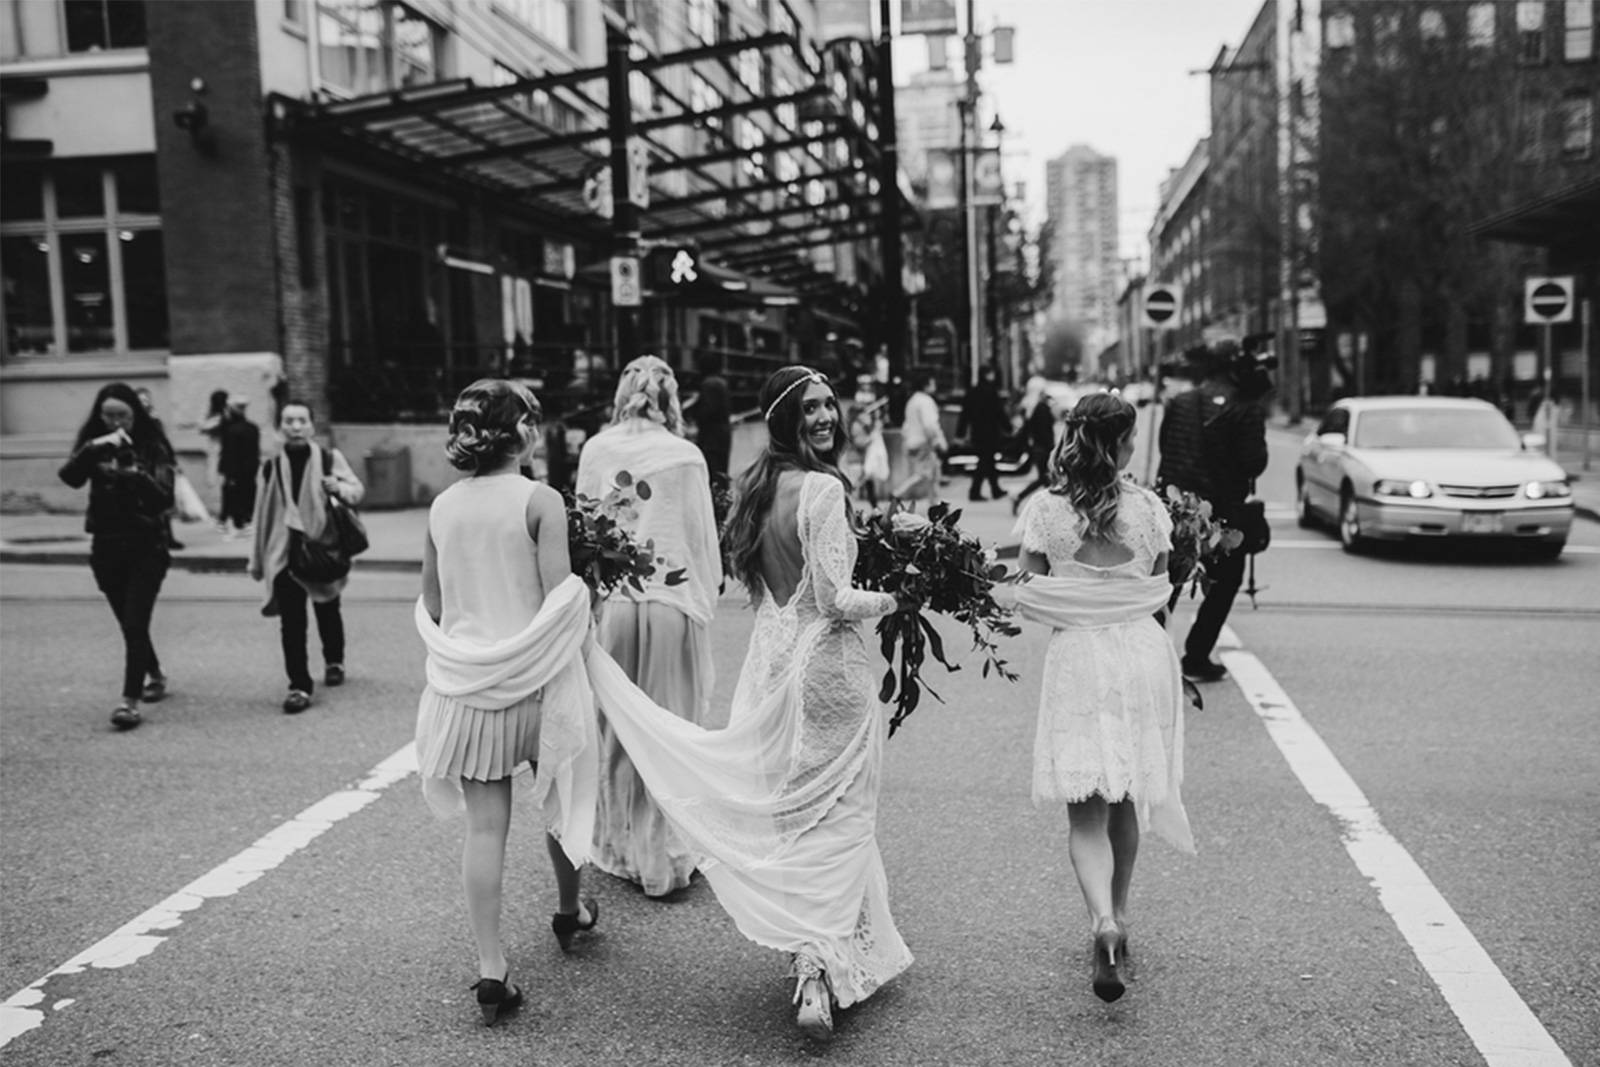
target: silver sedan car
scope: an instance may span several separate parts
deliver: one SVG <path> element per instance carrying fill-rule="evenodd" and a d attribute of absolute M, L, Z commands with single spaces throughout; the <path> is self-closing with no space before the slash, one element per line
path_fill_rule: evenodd
<path fill-rule="evenodd" d="M 1354 398 L 1338 401 L 1303 443 L 1296 471 L 1298 519 L 1304 528 L 1331 520 L 1346 551 L 1358 552 L 1371 541 L 1454 538 L 1521 542 L 1537 555 L 1552 559 L 1561 555 L 1575 514 L 1567 475 L 1559 465 L 1539 451 L 1540 440 L 1522 437 L 1499 410 L 1481 399 L 1397 396 Z"/>

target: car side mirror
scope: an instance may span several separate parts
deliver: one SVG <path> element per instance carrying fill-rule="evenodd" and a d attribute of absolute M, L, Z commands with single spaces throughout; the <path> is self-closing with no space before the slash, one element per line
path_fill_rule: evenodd
<path fill-rule="evenodd" d="M 1527 451 L 1542 452 L 1546 449 L 1548 442 L 1546 434 L 1529 432 L 1521 435 L 1522 448 Z"/>
<path fill-rule="evenodd" d="M 1343 447 L 1346 443 L 1346 435 L 1339 432 L 1325 432 L 1318 435 L 1318 440 L 1323 444 L 1330 447 Z"/>

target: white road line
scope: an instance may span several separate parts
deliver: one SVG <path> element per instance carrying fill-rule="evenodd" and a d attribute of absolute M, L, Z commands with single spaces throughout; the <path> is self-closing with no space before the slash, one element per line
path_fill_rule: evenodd
<path fill-rule="evenodd" d="M 1353 862 L 1378 891 L 1379 899 L 1490 1067 L 1571 1067 L 1571 1063 L 1417 863 L 1388 832 L 1358 786 L 1257 657 L 1241 648 L 1231 627 L 1224 630 L 1217 652 L 1307 793 L 1343 824 L 1342 841 Z"/>
<path fill-rule="evenodd" d="M 389 787 L 416 771 L 415 749 L 409 743 L 377 765 L 349 789 L 330 794 L 264 836 L 227 861 L 192 882 L 0 1004 L 0 1049 L 22 1034 L 44 1025 L 49 1013 L 67 1008 L 76 1001 L 66 997 L 46 1005 L 46 986 L 54 977 L 82 973 L 86 968 L 115 969 L 130 966 L 157 949 L 188 912 L 198 910 L 208 899 L 231 896 L 287 859 L 337 823 L 370 805 Z"/>

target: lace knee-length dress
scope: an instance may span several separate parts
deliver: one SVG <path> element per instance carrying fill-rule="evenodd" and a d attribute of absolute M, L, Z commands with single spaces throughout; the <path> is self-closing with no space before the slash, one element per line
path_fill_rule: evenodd
<path fill-rule="evenodd" d="M 1139 614 L 1123 621 L 1101 622 L 1086 618 L 1082 624 L 1057 628 L 1050 639 L 1043 668 L 1034 756 L 1032 795 L 1036 805 L 1049 801 L 1074 802 L 1097 796 L 1113 802 L 1133 799 L 1142 825 L 1186 852 L 1195 849 L 1181 798 L 1184 733 L 1184 699 L 1178 658 L 1166 630 L 1149 614 Z M 1129 482 L 1122 483 L 1113 540 L 1130 558 L 1109 567 L 1081 562 L 1083 521 L 1066 497 L 1053 493 L 1038 493 L 1028 500 L 1019 523 L 1022 549 L 1046 557 L 1051 575 L 1089 583 L 1147 580 L 1161 554 L 1171 548 L 1172 522 L 1156 495 Z"/>

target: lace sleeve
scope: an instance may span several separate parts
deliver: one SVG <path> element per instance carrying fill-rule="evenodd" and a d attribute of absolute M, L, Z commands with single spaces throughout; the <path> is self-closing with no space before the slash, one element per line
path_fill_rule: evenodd
<path fill-rule="evenodd" d="M 854 589 L 851 584 L 855 550 L 842 483 L 827 474 L 809 474 L 802 489 L 801 525 L 806 563 L 810 570 L 818 611 L 827 618 L 859 620 L 885 615 L 895 610 L 896 602 L 891 594 Z"/>

